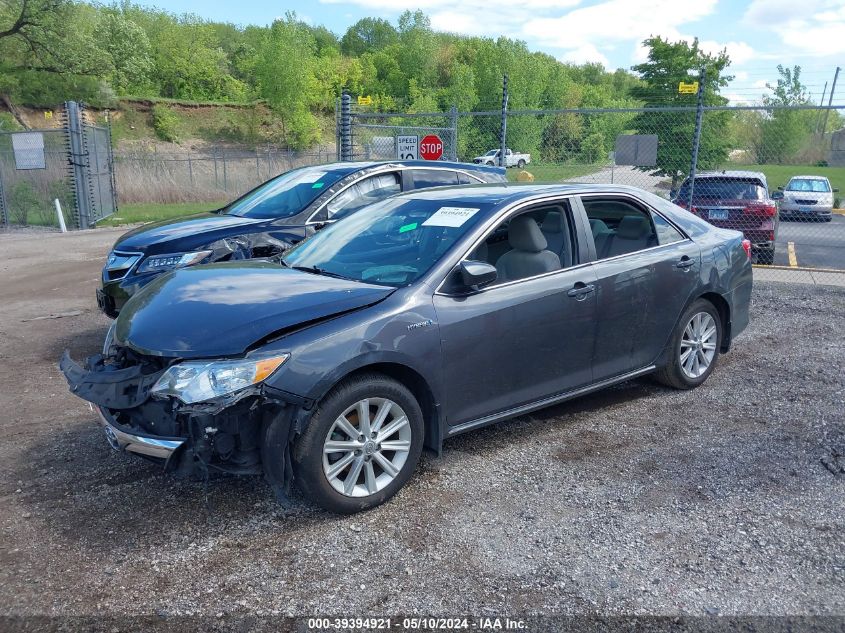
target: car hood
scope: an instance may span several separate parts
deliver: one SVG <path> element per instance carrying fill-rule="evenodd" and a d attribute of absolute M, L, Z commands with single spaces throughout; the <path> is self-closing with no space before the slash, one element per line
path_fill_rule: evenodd
<path fill-rule="evenodd" d="M 179 358 L 203 358 L 238 355 L 258 341 L 342 313 L 362 308 L 380 301 L 393 292 L 393 288 L 362 283 L 288 269 L 269 261 L 254 260 L 242 262 L 225 262 L 182 269 L 163 275 L 132 297 L 121 311 L 116 321 L 115 341 L 143 354 Z"/>
<path fill-rule="evenodd" d="M 833 197 L 832 192 L 813 192 L 791 191 L 784 191 L 784 199 L 788 201 L 801 200 L 810 200 L 818 202 L 821 201 L 832 201 Z"/>
<path fill-rule="evenodd" d="M 159 253 L 172 252 L 167 247 L 169 243 L 179 241 L 179 246 L 176 252 L 186 251 L 214 241 L 220 237 L 229 235 L 235 229 L 266 223 L 268 220 L 241 217 L 232 215 L 208 213 L 197 214 L 143 225 L 121 236 L 115 244 L 114 249 L 129 252 Z M 196 245 L 192 242 L 191 238 L 196 238 Z"/>

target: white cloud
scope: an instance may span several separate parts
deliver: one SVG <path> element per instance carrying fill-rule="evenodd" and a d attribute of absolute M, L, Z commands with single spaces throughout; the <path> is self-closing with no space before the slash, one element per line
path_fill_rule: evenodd
<path fill-rule="evenodd" d="M 772 32 L 780 38 L 782 46 L 780 47 L 782 55 L 820 57 L 845 54 L 845 3 L 841 0 L 803 0 L 799 6 L 792 0 L 752 0 L 744 16 L 744 22 L 749 26 Z"/>
<path fill-rule="evenodd" d="M 568 51 L 559 57 L 560 61 L 577 64 L 592 63 L 600 63 L 606 67 L 610 67 L 610 62 L 603 54 L 599 52 L 597 48 L 591 44 L 586 44 L 578 48 Z"/>
<path fill-rule="evenodd" d="M 733 42 L 721 43 L 710 40 L 706 40 L 699 43 L 701 49 L 706 53 L 713 55 L 717 54 L 725 49 L 731 61 L 732 65 L 740 65 L 744 64 L 756 56 L 756 52 L 750 45 L 745 42 Z"/>

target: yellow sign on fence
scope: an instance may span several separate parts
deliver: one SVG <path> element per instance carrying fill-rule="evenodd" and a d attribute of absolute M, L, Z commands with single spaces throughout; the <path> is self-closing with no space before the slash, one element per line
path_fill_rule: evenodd
<path fill-rule="evenodd" d="M 699 87 L 699 82 L 697 81 L 690 83 L 686 83 L 682 81 L 678 86 L 678 94 L 697 94 Z"/>
<path fill-rule="evenodd" d="M 358 96 L 358 105 L 372 105 L 373 101 L 372 97 L 368 95 L 369 96 Z"/>

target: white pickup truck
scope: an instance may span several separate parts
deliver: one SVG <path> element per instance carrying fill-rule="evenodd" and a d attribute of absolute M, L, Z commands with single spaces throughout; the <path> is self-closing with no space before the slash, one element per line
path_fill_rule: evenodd
<path fill-rule="evenodd" d="M 514 153 L 508 147 L 505 154 L 505 166 L 522 168 L 531 161 L 530 154 L 524 153 Z M 498 166 L 500 163 L 499 158 L 501 149 L 493 149 L 483 155 L 474 158 L 473 162 L 477 164 L 494 165 Z"/>

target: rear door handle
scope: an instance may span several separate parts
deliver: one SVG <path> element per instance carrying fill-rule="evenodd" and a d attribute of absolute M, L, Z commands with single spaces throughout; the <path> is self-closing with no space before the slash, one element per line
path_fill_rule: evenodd
<path fill-rule="evenodd" d="M 674 265 L 678 268 L 683 269 L 688 268 L 694 265 L 696 261 L 685 255 Z"/>
<path fill-rule="evenodd" d="M 575 298 L 579 301 L 585 299 L 588 294 L 593 293 L 596 287 L 592 284 L 585 284 L 582 282 L 577 282 L 572 289 L 567 292 L 567 296 Z"/>

